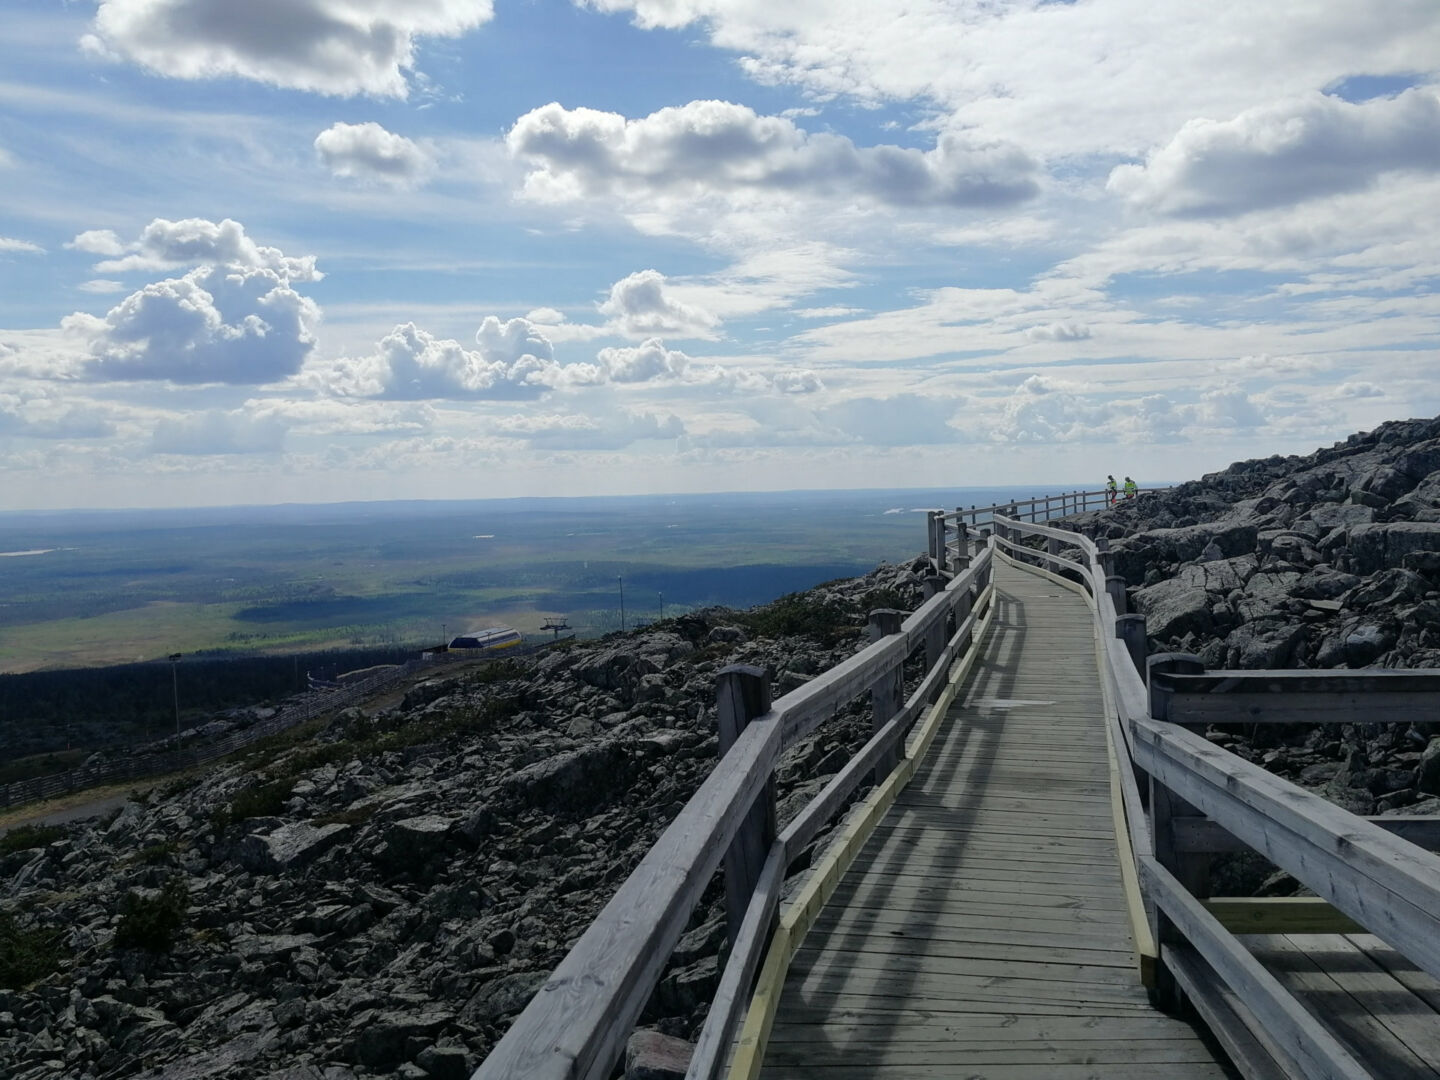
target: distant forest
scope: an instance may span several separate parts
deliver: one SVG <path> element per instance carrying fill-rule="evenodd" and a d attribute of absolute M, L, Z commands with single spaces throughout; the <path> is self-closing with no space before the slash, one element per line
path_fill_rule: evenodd
<path fill-rule="evenodd" d="M 0 741 L 10 759 L 71 748 L 120 744 L 173 731 L 175 720 L 171 664 L 155 661 L 96 668 L 49 670 L 0 676 Z M 390 646 L 267 656 L 184 657 L 177 665 L 176 676 L 182 728 L 205 722 L 224 710 L 260 704 L 274 704 L 304 689 L 307 671 L 326 676 L 379 664 L 398 663 L 417 654 L 419 647 Z"/>

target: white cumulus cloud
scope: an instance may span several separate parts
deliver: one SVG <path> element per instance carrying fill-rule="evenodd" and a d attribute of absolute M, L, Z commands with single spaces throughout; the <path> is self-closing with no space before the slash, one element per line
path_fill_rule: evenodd
<path fill-rule="evenodd" d="M 1413 88 L 1393 98 L 1380 98 L 1357 104 L 1318 93 L 1246 110 L 1228 121 L 1193 119 L 1142 165 L 1122 165 L 1111 172 L 1108 187 L 1134 204 L 1175 216 L 1222 216 L 1296 203 L 1315 197 L 1365 189 L 1384 173 L 1406 170 L 1440 172 L 1440 96 L 1431 88 Z"/>
<path fill-rule="evenodd" d="M 489 21 L 493 15 L 492 0 L 100 0 L 92 31 L 82 42 L 92 52 L 134 62 L 160 75 L 188 79 L 236 76 L 277 86 L 344 96 L 359 94 L 405 98 L 409 90 L 407 74 L 414 69 L 417 37 L 456 37 Z"/>
<path fill-rule="evenodd" d="M 536 398 L 564 380 L 549 341 L 528 320 L 517 318 L 503 322 L 492 315 L 484 320 L 476 335 L 477 348 L 471 350 L 453 339 L 439 339 L 410 323 L 398 325 L 378 343 L 376 352 L 366 357 L 342 359 L 315 373 L 313 379 L 322 387 L 341 396 L 412 400 L 451 399 L 491 399 L 512 400 Z"/>
<path fill-rule="evenodd" d="M 354 124 L 338 122 L 315 137 L 314 147 L 325 166 L 337 177 L 376 180 L 398 186 L 414 185 L 424 179 L 434 166 L 433 158 L 412 140 L 391 132 L 374 122 Z"/>
<path fill-rule="evenodd" d="M 227 218 L 219 222 L 196 218 L 173 220 L 157 218 L 147 225 L 136 242 L 121 246 L 123 257 L 101 261 L 94 268 L 103 273 L 143 270 L 163 270 L 196 265 L 222 265 L 242 269 L 265 269 L 292 282 L 317 281 L 324 276 L 315 269 L 315 256 L 289 257 L 277 248 L 257 245 L 246 233 L 242 224 Z M 83 232 L 71 244 L 77 248 L 100 253 L 100 247 L 119 240 L 112 231 Z"/>
<path fill-rule="evenodd" d="M 22 240 L 0 236 L 0 252 L 33 253 L 44 253 L 44 248 L 34 243 Z"/>
<path fill-rule="evenodd" d="M 667 289 L 665 276 L 652 268 L 628 275 L 612 286 L 609 297 L 598 309 L 611 321 L 613 328 L 628 336 L 637 337 L 664 335 L 679 337 L 713 337 L 719 321 L 715 315 L 700 307 L 678 301 Z"/>
<path fill-rule="evenodd" d="M 681 351 L 667 349 L 659 339 L 650 339 L 635 347 L 603 348 L 597 355 L 601 369 L 611 381 L 624 383 L 653 381 L 657 379 L 682 377 L 689 365 L 691 359 Z"/>
<path fill-rule="evenodd" d="M 314 346 L 320 311 L 313 301 L 292 290 L 287 279 L 274 270 L 205 266 L 180 277 L 153 283 L 130 295 L 101 318 L 80 314 L 69 316 L 62 325 L 88 339 L 88 376 L 102 380 L 167 380 L 179 383 L 261 384 L 296 374 Z"/>
<path fill-rule="evenodd" d="M 75 236 L 73 240 L 63 245 L 68 249 L 106 256 L 119 256 L 125 253 L 125 246 L 117 234 L 111 229 L 84 231 Z"/>
<path fill-rule="evenodd" d="M 524 183 L 527 196 L 544 202 L 670 191 L 801 193 L 809 196 L 862 197 L 891 206 L 1005 206 L 1038 195 L 1037 164 L 1016 146 L 1000 143 L 973 143 L 955 134 L 944 134 L 929 152 L 891 145 L 860 147 L 844 136 L 827 133 L 809 134 L 784 116 L 761 116 L 746 106 L 720 101 L 695 101 L 632 120 L 618 114 L 551 103 L 521 116 L 506 136 L 509 152 L 533 166 Z"/>

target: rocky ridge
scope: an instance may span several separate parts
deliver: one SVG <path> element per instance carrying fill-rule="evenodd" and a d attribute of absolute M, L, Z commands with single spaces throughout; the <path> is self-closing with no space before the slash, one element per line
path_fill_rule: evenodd
<path fill-rule="evenodd" d="M 712 610 L 491 667 L 468 677 L 430 679 L 412 687 L 399 705 L 373 714 L 347 709 L 318 732 L 289 734 L 203 776 L 130 801 L 116 816 L 53 835 L 42 833 L 0 859 L 0 1073 L 16 1080 L 188 1080 L 201 1077 L 336 1080 L 379 1075 L 454 1080 L 466 1077 L 707 774 L 715 761 L 714 676 L 727 663 L 750 663 L 769 671 L 777 697 L 857 651 L 869 609 L 918 606 L 923 559 L 741 612 Z M 658 986 L 644 1019 L 657 1038 L 695 1036 L 717 977 L 724 932 L 722 890 L 713 882 Z M 790 751 L 777 774 L 782 821 L 806 802 L 869 735 L 869 710 L 860 702 Z M 37 979 L 15 962 L 53 946 L 56 970 Z"/>
<path fill-rule="evenodd" d="M 1242 461 L 1192 482 L 1070 519 L 1074 528 L 1110 539 L 1116 573 L 1125 576 L 1130 609 L 1145 614 L 1150 651 L 1195 653 L 1210 668 L 1440 668 L 1440 418 L 1392 422 L 1306 455 Z M 1214 728 L 1209 737 L 1358 813 L 1440 814 L 1440 718 L 1416 718 L 1414 723 L 1358 726 L 1258 727 L 1251 733 Z"/>

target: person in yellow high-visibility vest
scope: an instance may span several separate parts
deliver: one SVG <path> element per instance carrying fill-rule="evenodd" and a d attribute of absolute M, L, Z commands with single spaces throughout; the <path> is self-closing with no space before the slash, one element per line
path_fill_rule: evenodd
<path fill-rule="evenodd" d="M 1118 490 L 1117 483 L 1113 475 L 1108 475 L 1105 489 L 1107 506 L 1114 507 L 1117 498 Z"/>
<path fill-rule="evenodd" d="M 1135 481 L 1126 475 L 1124 482 L 1124 496 L 1127 500 L 1134 499 L 1138 493 L 1138 487 Z"/>

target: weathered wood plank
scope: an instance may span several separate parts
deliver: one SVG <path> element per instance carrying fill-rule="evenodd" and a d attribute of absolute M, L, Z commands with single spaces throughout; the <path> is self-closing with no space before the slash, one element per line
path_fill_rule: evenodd
<path fill-rule="evenodd" d="M 1231 935 L 1152 857 L 1142 855 L 1138 861 L 1142 883 L 1189 942 L 1238 996 L 1272 1036 L 1283 1053 L 1296 1060 L 1308 1077 L 1359 1080 L 1376 1080 L 1336 1038 L 1294 999 L 1277 980 Z"/>
<path fill-rule="evenodd" d="M 975 1068 L 1005 1065 L 1093 1066 L 1149 1064 L 1155 1066 L 1189 1063 L 1213 1063 L 1213 1054 L 1196 1039 L 1185 1043 L 1116 1042 L 1098 1045 L 1092 1042 L 1061 1044 L 1053 1042 L 1022 1045 L 927 1045 L 902 1042 L 853 1046 L 814 1044 L 793 1047 L 788 1044 L 774 1045 L 768 1060 L 776 1066 L 799 1065 L 809 1070 L 866 1067 L 882 1070 L 892 1066 L 950 1066 L 970 1075 Z"/>
<path fill-rule="evenodd" d="M 1294 1062 L 1286 1058 L 1236 995 L 1189 946 L 1167 947 L 1164 952 L 1164 962 L 1191 1003 L 1247 1080 L 1305 1080 L 1304 1074 Z"/>
<path fill-rule="evenodd" d="M 1431 1071 L 1440 1073 L 1440 1015 L 1432 1002 L 1395 978 L 1392 973 L 1346 936 L 1290 933 L 1284 936 L 1287 945 L 1323 971 L 1386 1027 Z"/>
<path fill-rule="evenodd" d="M 1156 1080 L 1158 1070 L 1154 1064 L 1107 1064 L 1099 1074 L 1093 1065 L 1010 1064 L 980 1066 L 963 1070 L 964 1080 L 1096 1080 L 1098 1074 L 1106 1080 Z M 946 1064 L 930 1066 L 917 1064 L 888 1067 L 881 1072 L 870 1066 L 837 1066 L 815 1073 L 803 1066 L 779 1066 L 765 1071 L 766 1080 L 795 1080 L 820 1076 L 830 1080 L 955 1080 L 956 1066 Z M 1228 1080 L 1226 1071 L 1217 1064 L 1191 1063 L 1171 1063 L 1163 1068 L 1164 1080 Z"/>
<path fill-rule="evenodd" d="M 696 1043 L 686 1075 L 687 1080 L 714 1080 L 723 1068 L 725 1055 L 744 1008 L 749 990 L 764 953 L 775 920 L 785 868 L 782 846 L 774 844 L 762 869 L 750 904 L 746 911 L 739 935 L 727 960 L 699 1038 Z"/>
<path fill-rule="evenodd" d="M 1183 851 L 1220 853 L 1250 850 L 1249 846 L 1215 822 L 1205 818 L 1193 818 L 1177 823 L 1175 832 L 1177 847 Z M 1431 852 L 1440 851 L 1440 817 L 1432 816 L 1389 815 L 1362 819 L 1377 827 Z"/>
<path fill-rule="evenodd" d="M 1351 942 L 1364 951 L 1369 958 L 1385 970 L 1411 993 L 1423 1000 L 1436 1012 L 1440 1014 L 1440 982 L 1420 970 L 1410 961 L 1374 935 L 1366 934 L 1358 934 L 1347 937 Z"/>
<path fill-rule="evenodd" d="M 1440 976 L 1440 858 L 1393 836 L 1317 796 L 1227 752 L 1184 729 L 1143 718 L 1132 720 L 1139 763 L 1169 788 L 1374 933 L 1383 938 L 1431 974 Z"/>
<path fill-rule="evenodd" d="M 1240 934 L 1269 934 L 1302 933 L 1338 934 L 1363 932 L 1363 928 L 1323 899 L 1315 897 L 1243 898 L 1227 897 L 1202 901 L 1203 906 L 1230 932 Z"/>
<path fill-rule="evenodd" d="M 1333 958 L 1324 964 L 1282 935 L 1256 935 L 1246 940 L 1253 953 L 1298 1000 L 1326 1023 L 1358 1058 L 1366 1062 L 1376 1076 L 1389 1080 L 1435 1080 L 1440 1074 L 1430 1062 L 1438 1059 L 1419 1056 L 1396 1034 L 1395 1027 L 1419 1037 L 1423 1044 L 1433 1044 L 1433 1038 L 1425 1038 L 1424 1027 L 1434 1027 L 1434 1015 L 1385 974 L 1378 978 L 1387 995 L 1380 1004 L 1370 993 L 1371 1004 L 1362 1001 L 1345 983 Z M 1416 1026 L 1413 1008 L 1406 1011 L 1405 1004 L 1418 1005 L 1424 1012 L 1423 1024 Z M 1351 986 L 1365 981 L 1363 973 L 1350 973 Z"/>

